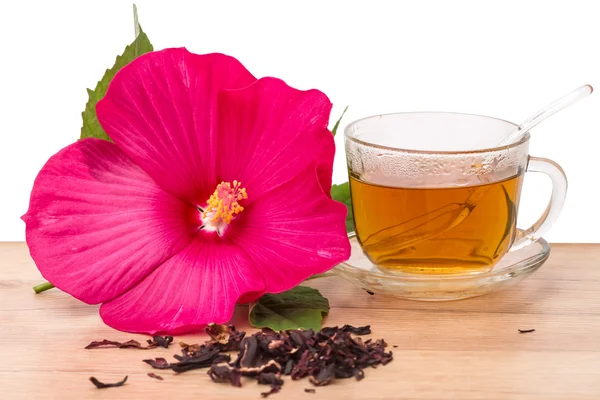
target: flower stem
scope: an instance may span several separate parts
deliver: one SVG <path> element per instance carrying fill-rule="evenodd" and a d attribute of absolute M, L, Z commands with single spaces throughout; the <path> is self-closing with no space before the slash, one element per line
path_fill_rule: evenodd
<path fill-rule="evenodd" d="M 49 282 L 44 282 L 44 283 L 37 285 L 33 287 L 33 290 L 38 294 L 47 290 L 54 288 L 55 286 Z"/>

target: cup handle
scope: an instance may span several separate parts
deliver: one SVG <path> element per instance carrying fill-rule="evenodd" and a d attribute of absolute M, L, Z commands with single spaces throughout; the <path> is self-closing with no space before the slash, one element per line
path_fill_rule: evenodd
<path fill-rule="evenodd" d="M 552 180 L 552 191 L 550 200 L 544 212 L 538 220 L 528 228 L 523 230 L 518 230 L 512 246 L 509 251 L 517 250 L 536 241 L 549 231 L 554 222 L 556 221 L 561 211 L 565 201 L 568 184 L 566 175 L 563 169 L 555 162 L 548 159 L 529 156 L 527 168 L 527 172 L 540 172 L 545 174 Z"/>

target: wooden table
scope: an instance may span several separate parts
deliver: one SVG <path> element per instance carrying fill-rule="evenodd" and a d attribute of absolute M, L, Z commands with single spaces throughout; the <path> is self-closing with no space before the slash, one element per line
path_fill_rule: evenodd
<path fill-rule="evenodd" d="M 316 388 L 316 394 L 305 393 L 304 388 L 313 387 L 305 380 L 292 382 L 288 378 L 280 393 L 273 395 L 273 399 L 600 399 L 600 245 L 556 244 L 548 262 L 533 277 L 506 291 L 468 300 L 442 303 L 411 302 L 378 295 L 372 296 L 337 277 L 311 281 L 330 301 L 332 307 L 326 325 L 356 324 L 371 324 L 374 337 L 383 338 L 394 347 L 394 361 L 386 366 L 367 370 L 365 379 L 359 382 L 352 379 L 340 380 L 329 386 Z M 2 329 L 0 344 L 0 399 L 230 399 L 237 398 L 260 399 L 259 393 L 268 388 L 250 381 L 242 388 L 212 383 L 203 369 L 178 375 L 166 370 L 163 382 L 146 376 L 152 369 L 140 361 L 144 358 L 164 356 L 169 359 L 177 351 L 173 348 L 144 351 L 119 349 L 83 350 L 91 340 L 109 339 L 123 341 L 134 338 L 142 341 L 147 337 L 119 332 L 104 326 L 97 313 L 97 307 L 83 304 L 56 289 L 37 295 L 30 288 L 42 280 L 23 243 L 0 243 L 0 325 Z M 87 380 L 91 375 L 108 382 L 119 380 L 126 375 L 130 377 L 123 387 L 98 390 Z M 233 321 L 239 329 L 250 330 L 246 318 L 247 308 L 239 307 Z M 185 336 L 185 342 L 202 342 L 207 338 L 203 335 Z M 536 328 L 534 333 L 520 334 L 518 329 Z"/>

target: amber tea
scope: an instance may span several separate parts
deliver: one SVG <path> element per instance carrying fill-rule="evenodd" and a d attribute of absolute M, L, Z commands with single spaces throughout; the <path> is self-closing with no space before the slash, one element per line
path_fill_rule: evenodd
<path fill-rule="evenodd" d="M 408 273 L 431 274 L 447 274 L 484 272 L 490 270 L 510 247 L 515 237 L 517 210 L 523 174 L 487 184 L 446 187 L 398 187 L 377 185 L 360 180 L 351 172 L 350 183 L 356 234 L 363 250 L 372 262 L 384 268 Z M 477 201 L 472 201 L 475 196 Z"/>

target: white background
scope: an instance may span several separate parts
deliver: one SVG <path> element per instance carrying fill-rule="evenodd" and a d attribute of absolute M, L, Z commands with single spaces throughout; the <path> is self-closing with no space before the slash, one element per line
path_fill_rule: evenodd
<path fill-rule="evenodd" d="M 327 93 L 334 104 L 332 120 L 336 119 L 346 105 L 351 106 L 341 127 L 360 117 L 392 111 L 437 110 L 486 114 L 519 122 L 551 100 L 585 83 L 598 84 L 597 93 L 549 119 L 532 131 L 531 155 L 549 157 L 560 163 L 568 174 L 570 186 L 564 211 L 547 238 L 554 242 L 600 242 L 597 194 L 600 132 L 600 22 L 593 1 L 370 1 L 171 1 L 137 1 L 141 23 L 156 49 L 184 46 L 197 53 L 218 51 L 238 57 L 255 76 L 276 75 L 299 89 L 317 88 Z M 124 1 L 1 1 L 0 11 L 0 241 L 24 240 L 24 224 L 19 218 L 27 210 L 29 193 L 37 172 L 51 155 L 78 138 L 87 87 L 91 88 L 133 38 L 132 3 Z M 520 218 L 522 223 L 531 222 L 542 210 L 549 194 L 549 182 L 537 176 L 526 179 Z M 340 182 L 347 180 L 340 134 L 333 181 Z"/>

